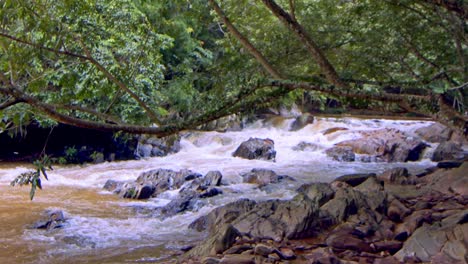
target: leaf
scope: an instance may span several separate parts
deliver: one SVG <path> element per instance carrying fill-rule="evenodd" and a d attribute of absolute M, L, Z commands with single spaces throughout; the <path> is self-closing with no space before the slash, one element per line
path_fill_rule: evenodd
<path fill-rule="evenodd" d="M 44 176 L 46 180 L 48 180 L 48 176 L 46 172 L 46 169 L 43 167 L 40 168 L 42 173 Z"/>
<path fill-rule="evenodd" d="M 33 180 L 30 192 L 30 200 L 34 200 L 32 199 L 34 198 L 37 184 L 35 180 L 34 182 Z"/>

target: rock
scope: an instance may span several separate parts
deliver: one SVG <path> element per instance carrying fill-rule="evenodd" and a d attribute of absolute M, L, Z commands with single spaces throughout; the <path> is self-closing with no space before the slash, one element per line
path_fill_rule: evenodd
<path fill-rule="evenodd" d="M 222 225 L 231 223 L 235 220 L 240 216 L 251 210 L 256 206 L 256 202 L 248 199 L 241 199 L 236 201 L 217 208 L 213 210 L 208 214 L 199 218 L 192 222 L 189 226 L 190 229 L 194 229 L 200 232 L 208 229 L 211 232 L 221 227 Z"/>
<path fill-rule="evenodd" d="M 332 188 L 326 183 L 313 183 L 309 184 L 305 184 L 299 187 L 297 190 L 298 193 L 301 193 L 308 197 L 310 200 L 315 201 L 317 202 L 319 206 L 321 206 L 328 201 L 333 198 L 334 194 L 334 192 Z"/>
<path fill-rule="evenodd" d="M 140 138 L 137 147 L 135 151 L 135 157 L 138 158 L 158 157 L 165 156 L 169 154 L 176 153 L 180 150 L 180 136 L 169 136 L 162 138 L 142 136 Z"/>
<path fill-rule="evenodd" d="M 266 257 L 270 254 L 274 252 L 275 252 L 276 249 L 270 246 L 263 244 L 257 244 L 254 249 L 254 254 L 256 255 L 260 255 Z"/>
<path fill-rule="evenodd" d="M 225 255 L 221 260 L 220 264 L 253 264 L 257 263 L 255 257 L 256 256 L 244 255 Z"/>
<path fill-rule="evenodd" d="M 334 160 L 339 161 L 347 162 L 351 162 L 355 161 L 355 154 L 353 151 L 352 147 L 346 146 L 341 146 L 339 147 L 335 147 L 325 150 L 326 154 Z"/>
<path fill-rule="evenodd" d="M 453 168 L 457 168 L 461 166 L 464 162 L 462 161 L 440 161 L 442 162 L 438 162 L 437 167 L 440 168 L 449 169 Z"/>
<path fill-rule="evenodd" d="M 340 251 L 349 250 L 361 252 L 375 252 L 370 245 L 359 238 L 349 233 L 348 230 L 338 230 L 329 235 L 326 240 L 326 244 L 331 247 L 335 250 L 342 250 Z"/>
<path fill-rule="evenodd" d="M 274 171 L 266 169 L 252 169 L 251 171 L 247 173 L 242 175 L 243 178 L 243 182 L 256 184 L 260 186 L 262 186 L 273 183 L 277 183 L 279 182 L 279 178 L 277 174 Z"/>
<path fill-rule="evenodd" d="M 211 257 L 204 257 L 201 262 L 203 263 L 201 264 L 216 264 L 220 263 L 221 260 L 217 258 Z"/>
<path fill-rule="evenodd" d="M 136 153 L 135 156 L 139 158 L 144 158 L 151 157 L 152 150 L 153 146 L 150 144 L 139 144 L 137 147 Z"/>
<path fill-rule="evenodd" d="M 390 183 L 403 184 L 407 184 L 409 181 L 408 177 L 409 173 L 407 169 L 405 168 L 399 167 L 397 168 L 393 168 L 388 170 L 377 176 L 377 179 Z"/>
<path fill-rule="evenodd" d="M 443 142 L 439 144 L 439 145 L 434 151 L 433 155 L 431 159 L 432 161 L 453 160 L 463 160 L 465 156 L 465 155 L 462 148 L 457 144 L 453 142 Z"/>
<path fill-rule="evenodd" d="M 198 196 L 201 198 L 207 198 L 222 194 L 223 194 L 223 191 L 221 189 L 217 188 L 213 188 L 211 187 L 204 191 Z"/>
<path fill-rule="evenodd" d="M 73 245 L 77 246 L 81 248 L 96 248 L 96 244 L 93 240 L 92 238 L 83 236 L 81 235 L 67 235 L 60 239 L 61 241 L 62 242 L 66 244 Z"/>
<path fill-rule="evenodd" d="M 64 216 L 64 214 L 62 210 L 57 210 L 53 209 L 55 210 L 46 210 L 43 214 L 45 219 L 41 220 L 40 220 L 33 224 L 33 228 L 36 229 L 43 229 L 50 230 L 60 228 L 62 228 L 66 220 Z"/>
<path fill-rule="evenodd" d="M 367 208 L 369 207 L 367 203 L 365 195 L 348 187 L 344 187 L 346 188 L 338 189 L 335 193 L 335 197 L 320 207 L 323 212 L 329 215 L 335 224 L 340 223 L 347 219 L 349 216 L 357 213 L 359 208 Z"/>
<path fill-rule="evenodd" d="M 367 198 L 367 203 L 372 210 L 382 213 L 386 212 L 387 208 L 387 195 L 385 191 L 382 182 L 378 181 L 376 177 L 368 177 L 367 180 L 360 184 L 356 187 L 354 189 L 364 194 Z"/>
<path fill-rule="evenodd" d="M 350 174 L 341 176 L 335 179 L 335 181 L 344 182 L 353 187 L 357 186 L 365 181 L 369 178 L 371 177 L 375 177 L 377 175 L 374 173 L 370 173 L 366 174 Z"/>
<path fill-rule="evenodd" d="M 389 241 L 381 241 L 373 243 L 376 252 L 387 251 L 388 251 L 392 254 L 396 253 L 398 251 L 402 248 L 403 244 L 401 241 L 391 240 L 387 240 Z"/>
<path fill-rule="evenodd" d="M 411 213 L 411 210 L 409 209 L 404 205 L 397 199 L 393 199 L 390 204 L 388 208 L 387 215 L 390 219 L 397 222 L 401 222 L 405 217 Z"/>
<path fill-rule="evenodd" d="M 155 191 L 155 187 L 149 184 L 140 184 L 129 182 L 127 182 L 122 185 L 119 192 L 115 192 L 118 194 L 123 198 L 134 199 L 147 199 L 151 197 Z"/>
<path fill-rule="evenodd" d="M 428 187 L 435 191 L 450 195 L 457 194 L 461 195 L 463 197 L 468 197 L 468 177 L 466 177 L 468 169 L 468 162 L 464 162 L 459 168 L 455 168 L 450 170 L 439 170 L 431 174 L 426 176 L 425 179 L 428 183 Z"/>
<path fill-rule="evenodd" d="M 426 148 L 426 144 L 420 140 L 409 136 L 398 130 L 394 129 L 380 129 L 382 130 L 368 131 L 361 132 L 362 138 L 344 141 L 337 144 L 334 146 L 341 147 L 350 147 L 355 154 L 363 154 L 372 156 L 379 160 L 389 162 L 402 162 L 419 160 L 422 151 Z"/>
<path fill-rule="evenodd" d="M 339 131 L 344 131 L 349 130 L 348 128 L 340 127 L 332 127 L 334 128 L 330 128 L 323 131 L 322 134 L 325 135 L 331 134 Z"/>
<path fill-rule="evenodd" d="M 319 149 L 319 146 L 315 144 L 307 142 L 301 141 L 296 146 L 292 147 L 292 150 L 297 151 L 315 151 Z"/>
<path fill-rule="evenodd" d="M 468 239 L 468 223 L 466 223 L 468 209 L 433 224 L 432 225 L 426 224 L 416 230 L 412 236 L 405 242 L 402 249 L 395 254 L 396 258 L 402 261 L 413 256 L 424 262 L 434 261 L 434 259 L 453 259 L 453 263 L 466 263 L 466 258 L 468 251 L 465 243 Z"/>
<path fill-rule="evenodd" d="M 199 197 L 197 192 L 193 190 L 188 189 L 180 193 L 178 197 L 172 200 L 166 205 L 160 208 L 156 208 L 156 213 L 160 214 L 164 218 L 171 217 L 179 213 L 189 210 L 197 210 L 200 206 L 198 198 Z"/>
<path fill-rule="evenodd" d="M 302 194 L 298 194 L 294 199 L 286 201 L 282 200 L 271 200 L 258 203 L 253 209 L 242 215 L 231 224 L 240 232 L 249 236 L 264 239 L 269 239 L 277 241 L 281 241 L 286 238 L 289 239 L 307 237 L 313 230 L 316 226 L 317 222 L 317 217 L 319 212 L 317 203 L 312 202 L 308 197 Z"/>
<path fill-rule="evenodd" d="M 223 177 L 220 171 L 209 171 L 204 177 L 202 183 L 202 185 L 207 186 L 219 186 L 221 185 L 222 177 Z"/>
<path fill-rule="evenodd" d="M 250 245 L 246 244 L 242 244 L 240 245 L 235 245 L 225 251 L 223 254 L 240 254 L 246 251 L 251 250 L 254 248 Z"/>
<path fill-rule="evenodd" d="M 291 260 L 296 259 L 296 255 L 293 250 L 289 248 L 283 248 L 285 247 L 281 248 L 280 248 L 279 252 L 278 252 L 281 259 L 287 260 Z"/>
<path fill-rule="evenodd" d="M 142 186 L 151 186 L 154 190 L 152 196 L 156 196 L 161 193 L 165 191 L 180 188 L 187 179 L 194 178 L 198 178 L 202 176 L 197 173 L 193 172 L 189 170 L 185 170 L 175 171 L 167 169 L 155 169 L 157 170 L 152 170 L 141 173 L 137 179 L 135 184 Z"/>
<path fill-rule="evenodd" d="M 124 182 L 112 180 L 110 179 L 108 180 L 107 180 L 103 187 L 103 189 L 104 189 L 111 192 L 119 193 L 121 189 L 122 185 L 123 187 Z"/>
<path fill-rule="evenodd" d="M 185 256 L 189 258 L 195 256 L 207 256 L 214 255 L 222 253 L 232 246 L 235 242 L 237 238 L 241 236 L 240 232 L 235 228 L 229 224 L 215 231 L 209 238 L 205 240 L 201 243 L 185 254 Z"/>
<path fill-rule="evenodd" d="M 311 251 L 311 252 L 304 256 L 305 260 L 306 258 L 306 263 L 317 264 L 344 264 L 341 260 L 334 255 L 331 249 L 332 248 L 324 248 L 320 247 Z"/>
<path fill-rule="evenodd" d="M 292 123 L 290 128 L 289 131 L 297 131 L 305 127 L 306 125 L 311 124 L 314 122 L 314 118 L 312 115 L 305 113 L 300 116 L 296 117 L 296 118 L 293 123 Z"/>
<path fill-rule="evenodd" d="M 400 224 L 396 227 L 395 234 L 395 239 L 401 241 L 405 241 L 408 237 L 412 235 L 416 229 L 420 227 L 423 223 L 430 223 L 431 221 L 432 211 L 430 210 L 419 210 L 421 211 L 416 211 L 412 214 L 404 219 L 404 222 Z"/>
<path fill-rule="evenodd" d="M 419 136 L 426 141 L 433 143 L 438 143 L 448 141 L 453 133 L 452 130 L 445 126 L 439 123 L 435 123 L 428 126 L 417 129 L 415 132 Z"/>
<path fill-rule="evenodd" d="M 275 160 L 276 156 L 276 152 L 274 149 L 274 141 L 270 139 L 251 138 L 248 140 L 243 142 L 236 150 L 233 154 L 234 157 L 239 157 L 248 159 Z"/>

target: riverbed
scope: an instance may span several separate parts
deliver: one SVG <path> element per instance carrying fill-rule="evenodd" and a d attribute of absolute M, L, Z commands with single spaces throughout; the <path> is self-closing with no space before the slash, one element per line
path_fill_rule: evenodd
<path fill-rule="evenodd" d="M 407 167 L 413 174 L 435 164 L 427 158 L 435 146 L 431 146 L 421 161 L 406 163 L 387 163 L 337 162 L 326 156 L 324 151 L 338 142 L 358 137 L 357 131 L 396 127 L 412 136 L 417 128 L 431 125 L 431 121 L 342 118 L 322 117 L 298 131 L 288 131 L 293 119 L 284 119 L 272 121 L 259 121 L 249 125 L 241 131 L 224 132 L 187 132 L 181 142 L 181 152 L 169 156 L 130 161 L 113 162 L 91 165 L 55 167 L 49 174 L 49 181 L 43 181 L 43 190 L 37 191 L 34 201 L 29 201 L 29 187 L 12 187 L 8 184 L 17 175 L 30 169 L 29 164 L 13 163 L 0 163 L 0 263 L 62 263 L 66 261 L 73 263 L 165 263 L 174 261 L 184 246 L 194 244 L 204 238 L 204 234 L 190 230 L 186 227 L 195 219 L 216 207 L 240 198 L 248 198 L 258 200 L 275 199 L 290 199 L 297 187 L 306 182 L 330 182 L 337 177 L 344 174 L 373 172 L 378 173 L 393 167 Z M 166 204 L 177 194 L 177 190 L 171 190 L 147 201 L 121 199 L 111 193 L 105 191 L 101 188 L 107 180 L 135 180 L 141 172 L 158 168 L 174 169 L 188 169 L 204 174 L 211 170 L 219 170 L 223 175 L 223 195 L 210 198 L 195 212 L 189 212 L 161 220 L 151 214 L 152 209 Z M 251 137 L 270 138 L 275 142 L 276 162 L 235 158 L 231 155 L 239 144 Z M 241 174 L 249 171 L 253 168 L 268 168 L 279 174 L 290 176 L 297 180 L 259 190 L 256 185 L 242 183 Z M 59 209 L 64 211 L 67 222 L 63 228 L 48 231 L 32 229 L 32 224 L 39 219 L 44 210 Z M 313 147 L 303 151 L 293 150 L 301 142 L 310 143 Z M 348 129 L 323 136 L 323 130 L 339 127 Z"/>

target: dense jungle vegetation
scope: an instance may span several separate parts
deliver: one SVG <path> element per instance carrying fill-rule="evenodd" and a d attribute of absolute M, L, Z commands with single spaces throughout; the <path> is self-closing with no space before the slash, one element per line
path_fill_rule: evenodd
<path fill-rule="evenodd" d="M 34 120 L 47 127 L 59 122 L 76 126 L 116 132 L 145 133 L 162 136 L 188 129 L 229 114 L 261 108 L 266 105 L 293 101 L 305 95 L 319 102 L 331 98 L 377 104 L 425 115 L 449 125 L 463 129 L 466 123 L 467 85 L 467 4 L 457 0 L 385 0 L 381 1 L 365 0 L 222 0 L 105 0 L 0 0 L 0 132 L 8 131 Z"/>

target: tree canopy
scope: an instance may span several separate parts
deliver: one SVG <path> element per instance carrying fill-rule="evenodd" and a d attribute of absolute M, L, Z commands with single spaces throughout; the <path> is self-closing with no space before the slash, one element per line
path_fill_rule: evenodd
<path fill-rule="evenodd" d="M 306 91 L 317 98 L 332 97 L 379 101 L 395 105 L 406 110 L 420 113 L 453 126 L 464 127 L 466 123 L 468 68 L 466 58 L 468 8 L 464 1 L 400 0 L 373 1 L 369 0 L 224 0 L 136 0 L 67 0 L 61 1 L 39 0 L 0 0 L 0 129 L 33 119 L 45 125 L 57 122 L 88 128 L 163 136 L 199 125 L 227 115 L 260 107 L 267 103 Z"/>

